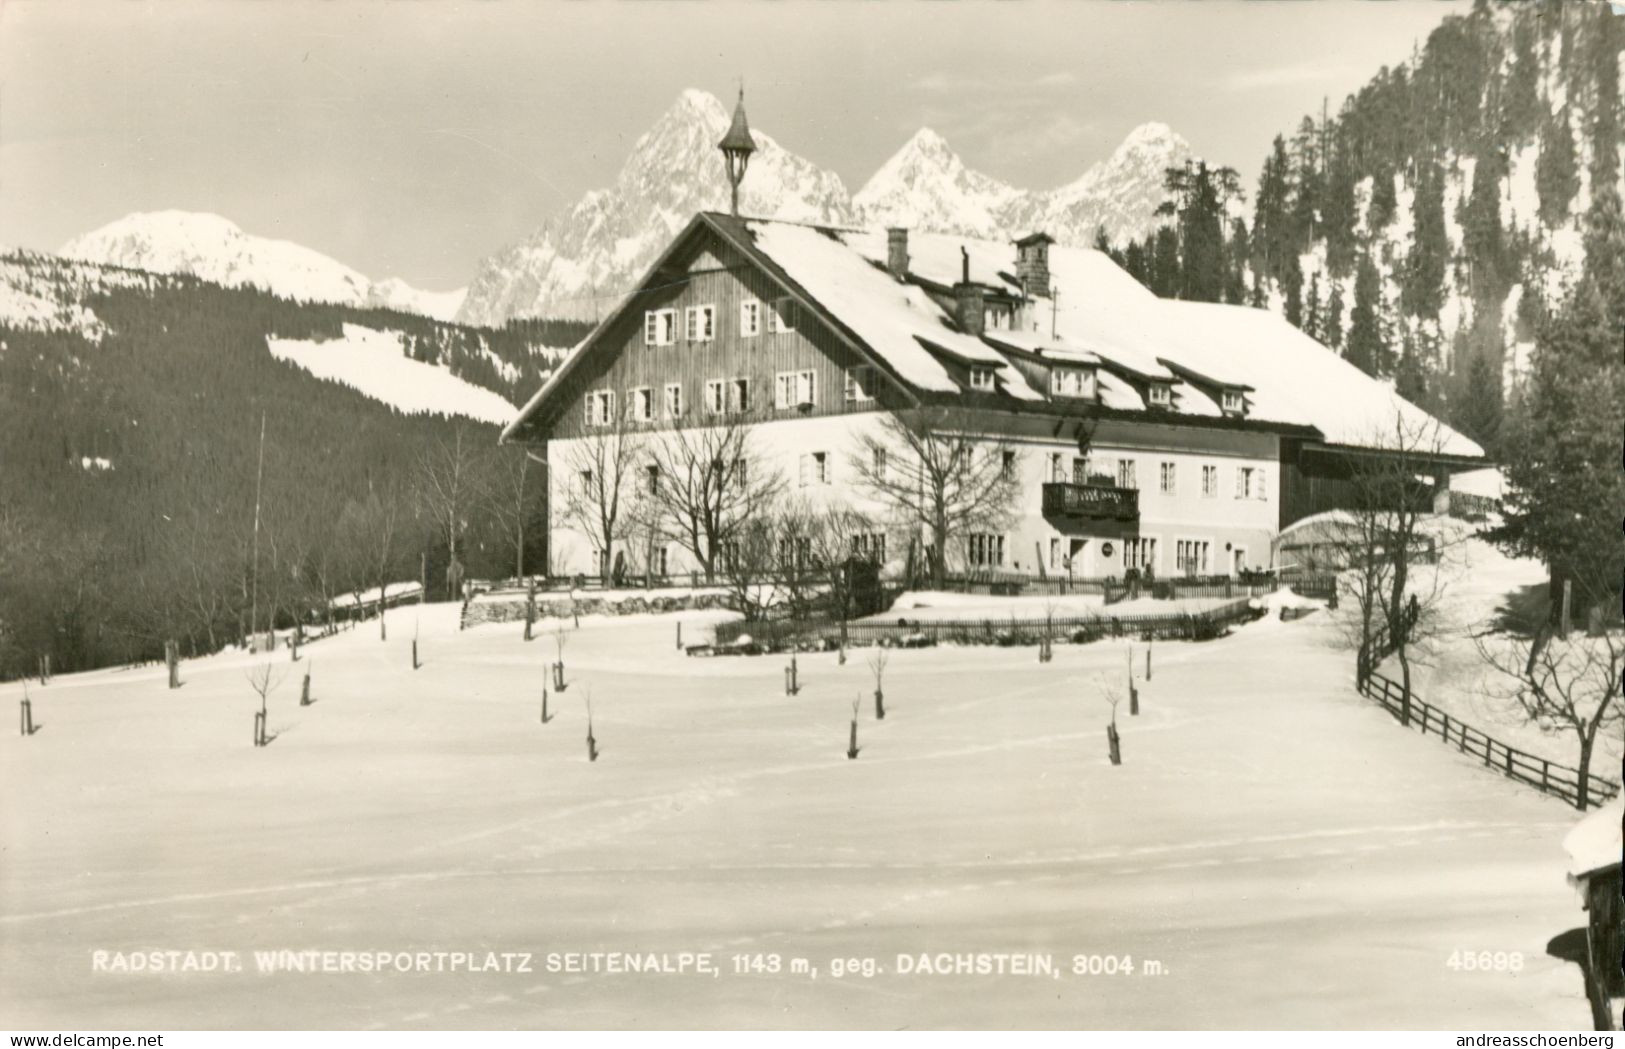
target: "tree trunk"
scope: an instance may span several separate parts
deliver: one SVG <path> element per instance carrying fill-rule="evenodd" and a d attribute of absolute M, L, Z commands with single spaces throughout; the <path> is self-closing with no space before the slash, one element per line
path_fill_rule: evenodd
<path fill-rule="evenodd" d="M 1409 726 L 1411 719 L 1411 672 L 1407 647 L 1402 643 L 1396 648 L 1395 653 L 1400 663 L 1402 675 L 1402 696 L 1401 721 L 1403 726 Z"/>
<path fill-rule="evenodd" d="M 1580 754 L 1578 766 L 1576 808 L 1583 813 L 1589 806 L 1589 768 L 1591 761 L 1594 738 L 1590 737 L 1581 737 Z"/>
<path fill-rule="evenodd" d="M 381 641 L 387 640 L 386 611 L 386 585 L 381 578 L 379 586 L 380 593 L 379 600 L 380 637 Z"/>

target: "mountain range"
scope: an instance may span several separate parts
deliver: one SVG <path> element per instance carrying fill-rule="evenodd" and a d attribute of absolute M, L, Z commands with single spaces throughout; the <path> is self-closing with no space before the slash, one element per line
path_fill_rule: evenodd
<path fill-rule="evenodd" d="M 742 186 L 741 213 L 838 225 L 906 225 L 917 229 L 988 237 L 1014 236 L 1042 228 L 1067 244 L 1090 244 L 1101 227 L 1113 241 L 1142 237 L 1156 223 L 1153 212 L 1164 196 L 1164 171 L 1192 155 L 1188 144 L 1164 124 L 1150 123 L 1133 130 L 1113 154 L 1061 188 L 1039 191 L 1020 188 L 968 168 L 942 137 L 927 127 L 917 132 L 854 194 L 849 195 L 839 176 L 783 148 L 769 134 L 752 130 L 758 147 Z M 726 209 L 729 193 L 716 146 L 731 118 L 722 102 L 706 92 L 689 89 L 636 143 L 613 184 L 560 211 L 527 237 L 483 260 L 457 318 L 468 324 L 496 324 L 523 315 L 596 319 L 612 305 L 696 211 Z"/>
<path fill-rule="evenodd" d="M 168 210 L 133 213 L 68 241 L 57 253 L 66 258 L 157 273 L 186 274 L 229 287 L 257 287 L 291 300 L 389 308 L 444 320 L 451 320 L 462 303 L 463 290 L 439 293 L 420 290 L 395 277 L 376 282 L 326 255 L 296 243 L 250 235 L 222 216 L 206 213 Z"/>
<path fill-rule="evenodd" d="M 728 207 L 727 185 L 716 145 L 729 123 L 729 109 L 708 92 L 689 88 L 636 142 L 611 186 L 590 191 L 531 233 L 482 260 L 467 290 L 424 292 L 395 277 L 376 281 L 332 258 L 295 243 L 251 235 L 217 214 L 173 211 L 134 213 L 69 241 L 58 252 L 68 258 L 153 272 L 188 274 L 228 286 L 255 286 L 295 300 L 384 307 L 477 326 L 495 326 L 525 316 L 592 320 L 606 312 L 696 211 Z M 1091 244 L 1100 228 L 1115 242 L 1143 236 L 1157 223 L 1151 214 L 1163 198 L 1163 171 L 1191 156 L 1190 145 L 1163 123 L 1147 123 L 1133 130 L 1113 153 L 1064 186 L 1046 190 L 1023 189 L 970 169 L 939 134 L 926 127 L 917 132 L 853 195 L 838 175 L 784 148 L 768 133 L 752 131 L 758 148 L 742 186 L 742 213 L 835 225 L 892 225 L 986 237 L 1016 236 L 1042 228 L 1067 244 Z"/>

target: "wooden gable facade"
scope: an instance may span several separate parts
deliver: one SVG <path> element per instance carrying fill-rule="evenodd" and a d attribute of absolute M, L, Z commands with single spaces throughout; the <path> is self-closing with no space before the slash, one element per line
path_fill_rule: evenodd
<path fill-rule="evenodd" d="M 534 414 L 512 439 L 536 442 L 587 436 L 611 425 L 600 414 L 590 417 L 587 402 L 593 395 L 609 392 L 620 424 L 631 430 L 743 422 L 748 423 L 903 408 L 914 398 L 848 338 L 832 329 L 788 284 L 706 221 L 696 221 L 643 281 L 639 290 L 587 340 Z M 637 391 L 648 391 L 653 419 L 637 418 Z M 778 384 L 783 375 L 796 387 L 789 406 L 780 406 Z M 711 383 L 722 383 L 722 413 L 712 411 Z M 668 386 L 677 386 L 681 413 L 669 411 Z M 738 384 L 743 380 L 747 406 L 739 408 Z M 867 396 L 852 397 L 851 378 Z"/>

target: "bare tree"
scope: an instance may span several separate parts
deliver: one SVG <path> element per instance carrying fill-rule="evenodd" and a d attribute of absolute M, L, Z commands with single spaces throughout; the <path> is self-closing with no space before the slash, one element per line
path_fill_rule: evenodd
<path fill-rule="evenodd" d="M 649 494 L 675 542 L 689 552 L 710 581 L 715 578 L 718 554 L 738 533 L 749 519 L 774 503 L 786 486 L 782 474 L 757 452 L 750 427 L 734 419 L 714 425 L 692 425 L 665 432 L 649 445 L 650 465 L 655 470 Z"/>
<path fill-rule="evenodd" d="M 1020 490 L 1013 465 L 1014 451 L 1002 442 L 956 429 L 953 417 L 943 409 L 914 409 L 884 416 L 880 435 L 866 434 L 849 462 L 861 487 L 915 531 L 923 530 L 928 540 L 932 584 L 940 588 L 945 580 L 949 539 L 979 529 L 998 530 L 1007 521 Z"/>
<path fill-rule="evenodd" d="M 730 605 L 748 621 L 762 620 L 778 600 L 777 568 L 779 536 L 776 521 L 766 517 L 752 517 L 719 549 L 718 570 L 728 592 Z"/>
<path fill-rule="evenodd" d="M 502 450 L 491 464 L 491 475 L 484 491 L 487 510 L 506 541 L 513 546 L 515 557 L 515 577 L 522 580 L 526 574 L 525 550 L 530 524 L 539 519 L 545 520 L 541 497 L 545 489 L 530 476 L 532 469 L 531 456 L 528 450 L 517 448 L 511 451 Z"/>
<path fill-rule="evenodd" d="M 419 500 L 439 529 L 444 532 L 448 546 L 448 600 L 459 596 L 451 592 L 454 580 L 461 580 L 462 566 L 458 556 L 460 538 L 467 525 L 467 514 L 480 500 L 484 482 L 483 442 L 477 441 L 459 424 L 450 440 L 439 439 L 418 457 L 417 470 Z"/>
<path fill-rule="evenodd" d="M 1481 658 L 1499 674 L 1506 687 L 1499 694 L 1511 701 L 1526 719 L 1547 730 L 1566 730 L 1574 735 L 1578 749 L 1578 780 L 1577 807 L 1583 811 L 1590 805 L 1589 774 L 1598 735 L 1615 736 L 1625 719 L 1621 696 L 1622 673 L 1625 669 L 1625 633 L 1605 631 L 1589 636 L 1581 632 L 1559 637 L 1538 629 L 1530 637 L 1494 636 L 1475 638 Z"/>
<path fill-rule="evenodd" d="M 588 537 L 598 551 L 599 573 L 607 581 L 610 577 L 616 545 L 626 538 L 634 521 L 628 511 L 635 497 L 633 472 L 637 467 L 643 441 L 617 417 L 610 424 L 569 442 L 553 469 L 554 493 L 562 502 L 560 518 Z"/>
<path fill-rule="evenodd" d="M 268 694 L 278 686 L 283 678 L 285 672 L 275 670 L 269 662 L 260 666 L 250 668 L 245 674 L 251 687 L 261 700 L 260 712 L 263 718 L 268 712 Z"/>
<path fill-rule="evenodd" d="M 1401 722 L 1409 725 L 1413 653 L 1439 630 L 1438 611 L 1449 577 L 1438 568 L 1452 542 L 1440 529 L 1427 527 L 1433 511 L 1431 487 L 1423 480 L 1436 471 L 1445 436 L 1441 425 L 1432 419 L 1415 423 L 1398 414 L 1392 427 L 1371 442 L 1376 448 L 1356 461 L 1347 490 L 1348 509 L 1327 524 L 1339 561 L 1350 568 L 1342 582 L 1353 598 L 1354 631 L 1363 658 L 1359 671 L 1362 679 L 1382 656 L 1379 646 L 1391 652 L 1400 665 L 1403 688 Z M 1433 571 L 1419 571 L 1425 564 L 1434 566 Z"/>

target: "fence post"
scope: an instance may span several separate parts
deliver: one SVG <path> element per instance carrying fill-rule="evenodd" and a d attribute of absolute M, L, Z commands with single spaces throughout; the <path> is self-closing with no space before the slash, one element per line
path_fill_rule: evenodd
<path fill-rule="evenodd" d="M 33 735 L 33 725 L 31 711 L 31 699 L 25 698 L 20 701 L 20 733 L 25 737 Z"/>
<path fill-rule="evenodd" d="M 168 675 L 168 688 L 172 690 L 180 687 L 178 671 L 178 642 L 168 639 L 165 643 L 165 656 Z"/>

